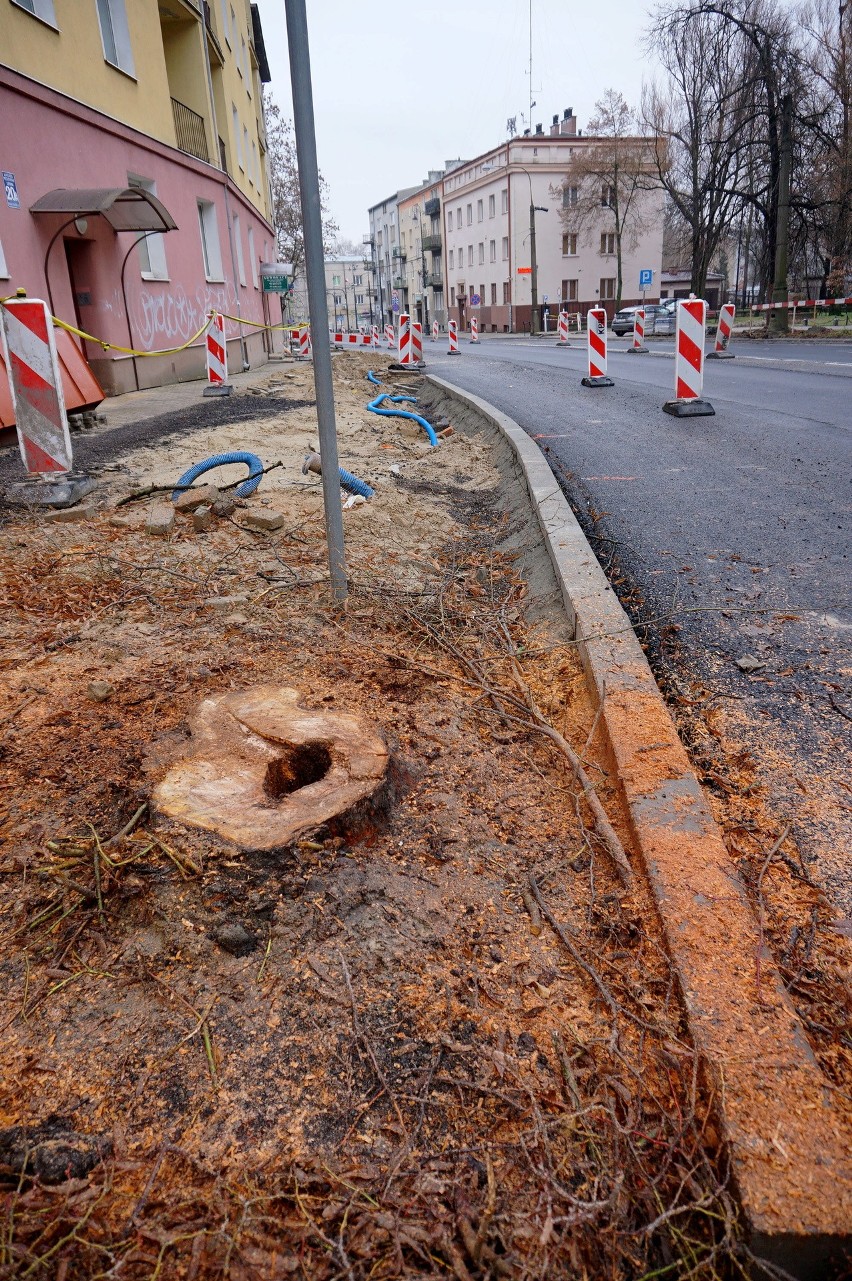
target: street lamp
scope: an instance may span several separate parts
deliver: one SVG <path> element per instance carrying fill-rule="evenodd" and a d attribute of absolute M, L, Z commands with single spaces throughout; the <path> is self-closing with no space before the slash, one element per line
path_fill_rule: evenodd
<path fill-rule="evenodd" d="M 537 263 L 535 216 L 536 211 L 545 212 L 549 211 L 547 207 L 535 206 L 532 188 L 531 175 L 525 167 L 519 166 L 528 178 L 530 189 L 530 205 L 529 210 L 530 232 L 531 298 L 532 307 L 531 311 L 530 332 L 534 336 L 538 331 L 538 322 L 537 318 L 538 302 Z"/>

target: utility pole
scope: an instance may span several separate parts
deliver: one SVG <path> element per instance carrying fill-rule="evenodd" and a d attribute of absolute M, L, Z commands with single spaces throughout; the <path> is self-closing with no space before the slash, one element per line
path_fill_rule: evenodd
<path fill-rule="evenodd" d="M 793 100 L 791 94 L 785 94 L 782 99 L 778 210 L 777 217 L 775 272 L 772 301 L 779 308 L 770 313 L 770 327 L 772 331 L 785 333 L 789 332 L 788 287 L 789 222 L 792 155 L 792 122 Z"/>
<path fill-rule="evenodd" d="M 320 450 L 322 461 L 322 484 L 329 569 L 333 601 L 339 604 L 346 602 L 348 589 L 345 558 L 330 344 L 327 339 L 329 329 L 325 282 L 322 223 L 306 11 L 306 0 L 285 0 L 285 5 L 294 115 L 294 128 L 299 176 L 310 321 L 316 340 L 312 347 Z"/>
<path fill-rule="evenodd" d="M 531 269 L 531 298 L 532 306 L 531 310 L 530 333 L 534 336 L 538 331 L 538 293 L 537 268 L 535 213 L 536 209 L 532 199 L 532 189 L 531 187 L 530 220 L 530 247 Z"/>

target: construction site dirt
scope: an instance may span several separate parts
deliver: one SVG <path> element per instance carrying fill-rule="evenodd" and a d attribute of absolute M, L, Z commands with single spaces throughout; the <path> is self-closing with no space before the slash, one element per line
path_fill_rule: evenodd
<path fill-rule="evenodd" d="M 440 447 L 365 410 L 368 367 L 385 375 L 386 359 L 346 353 L 333 359 L 341 464 L 376 488 L 375 498 L 344 511 L 350 594 L 345 609 L 330 604 L 319 478 L 301 471 L 316 434 L 311 367 L 287 364 L 247 394 L 81 440 L 77 457 L 100 475 L 97 499 L 84 520 L 48 520 L 42 512 L 3 508 L 1 560 L 3 660 L 0 669 L 3 1013 L 0 1100 L 0 1277 L 135 1278 L 593 1278 L 783 1276 L 751 1253 L 650 892 L 639 875 L 625 888 L 609 839 L 587 797 L 592 784 L 618 845 L 631 857 L 631 834 L 538 526 L 500 442 L 460 422 Z M 191 727 L 202 702 L 258 687 L 296 690 L 303 710 L 354 716 L 387 747 L 387 774 L 372 796 L 279 848 L 253 851 L 157 811 L 153 793 L 172 766 L 192 753 Z M 848 1116 L 849 1047 L 841 1027 L 843 953 L 813 928 L 788 949 L 822 1069 Z M 164 539 L 147 529 L 149 508 L 191 463 L 232 448 L 252 449 L 270 469 L 256 493 L 206 524 L 180 513 Z M 782 952 L 795 911 L 764 839 L 772 819 L 735 774 L 724 792 L 772 945 Z M 235 466 L 209 474 L 222 492 L 244 473 Z M 403 375 L 401 384 L 429 400 L 420 380 Z"/>

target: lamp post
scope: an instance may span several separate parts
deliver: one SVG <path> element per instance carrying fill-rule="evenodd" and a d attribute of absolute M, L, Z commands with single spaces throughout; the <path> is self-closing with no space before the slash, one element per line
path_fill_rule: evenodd
<path fill-rule="evenodd" d="M 538 290 L 535 216 L 536 211 L 548 212 L 548 207 L 535 206 L 532 188 L 531 176 L 528 170 L 522 166 L 519 166 L 528 178 L 530 189 L 529 224 L 531 280 L 531 310 L 530 333 L 534 336 L 538 331 Z"/>

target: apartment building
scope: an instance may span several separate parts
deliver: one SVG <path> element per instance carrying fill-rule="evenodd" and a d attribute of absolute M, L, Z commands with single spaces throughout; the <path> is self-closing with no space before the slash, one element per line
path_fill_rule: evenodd
<path fill-rule="evenodd" d="M 329 321 L 333 328 L 349 332 L 360 330 L 367 331 L 375 324 L 381 324 L 373 263 L 362 255 L 341 255 L 333 255 L 325 260 L 325 272 Z"/>
<path fill-rule="evenodd" d="M 365 253 L 373 262 L 378 298 L 378 308 L 382 324 L 392 323 L 403 308 L 403 300 L 406 283 L 404 267 L 405 259 L 399 236 L 398 215 L 398 204 L 419 189 L 415 185 L 397 191 L 369 209 L 369 235 L 364 239 Z"/>
<path fill-rule="evenodd" d="M 195 335 L 211 306 L 228 313 L 229 358 L 232 369 L 262 362 L 270 337 L 238 322 L 270 319 L 259 266 L 275 259 L 261 88 L 270 79 L 257 6 L 247 0 L 33 0 L 3 0 L 0 27 L 0 166 L 4 173 L 5 199 L 0 198 L 0 294 L 22 289 L 49 302 L 54 315 L 109 343 L 146 350 L 180 347 Z M 108 394 L 199 376 L 205 367 L 202 343 L 163 357 L 136 358 L 81 340 L 83 351 Z"/>
<path fill-rule="evenodd" d="M 448 314 L 467 329 L 473 311 L 483 332 L 522 332 L 529 329 L 532 312 L 530 206 L 546 210 L 535 214 L 539 328 L 543 328 L 545 310 L 550 312 L 551 326 L 560 307 L 583 313 L 591 306 L 602 304 L 610 316 L 614 313 L 617 275 L 611 212 L 602 198 L 599 216 L 574 229 L 559 216 L 563 207 L 569 210 L 577 192 L 562 187 L 573 156 L 581 149 L 594 146 L 599 140 L 581 135 L 571 109 L 556 117 L 547 135 L 539 124 L 534 132 L 510 140 L 446 174 L 441 182 L 443 255 Z M 642 206 L 641 230 L 623 243 L 623 305 L 641 301 L 638 271 L 650 268 L 654 273 L 653 297 L 658 298 L 662 257 L 663 197 L 657 190 L 640 194 Z"/>
<path fill-rule="evenodd" d="M 430 172 L 424 184 L 410 195 L 399 201 L 398 211 L 402 282 L 401 308 L 428 329 L 436 319 L 443 329 L 446 322 L 442 250 L 443 242 L 441 219 L 441 181 L 447 168 Z"/>

